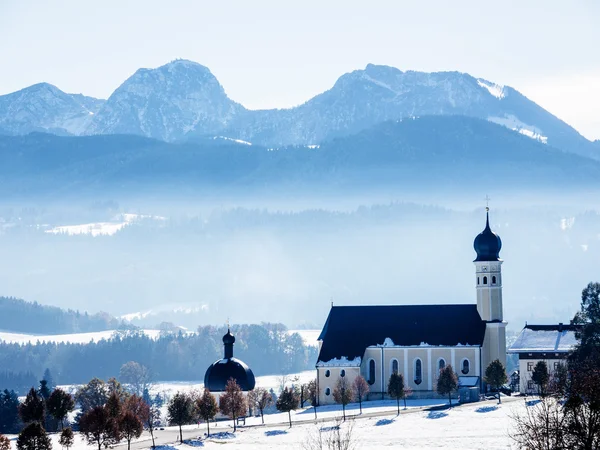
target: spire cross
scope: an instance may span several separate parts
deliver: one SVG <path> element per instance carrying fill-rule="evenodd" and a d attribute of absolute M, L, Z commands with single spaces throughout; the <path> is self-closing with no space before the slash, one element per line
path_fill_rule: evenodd
<path fill-rule="evenodd" d="M 228 317 L 226 322 L 227 326 L 229 332 L 230 329 L 230 324 L 229 319 Z"/>
<path fill-rule="evenodd" d="M 486 211 L 489 211 L 489 201 L 492 199 L 488 196 L 490 195 L 486 195 L 485 199 L 484 199 L 486 202 Z"/>

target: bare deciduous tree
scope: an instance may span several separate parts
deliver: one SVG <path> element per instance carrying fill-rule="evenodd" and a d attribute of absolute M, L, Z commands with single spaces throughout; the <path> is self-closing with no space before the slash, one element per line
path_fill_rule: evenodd
<path fill-rule="evenodd" d="M 357 441 L 353 433 L 354 427 L 353 419 L 343 423 L 340 419 L 336 419 L 335 425 L 328 427 L 318 427 L 308 434 L 302 445 L 302 450 L 355 450 L 357 447 Z"/>

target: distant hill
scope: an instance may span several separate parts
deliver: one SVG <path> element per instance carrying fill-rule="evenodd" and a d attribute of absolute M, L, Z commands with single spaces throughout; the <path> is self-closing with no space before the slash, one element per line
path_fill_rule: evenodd
<path fill-rule="evenodd" d="M 600 183 L 600 162 L 564 152 L 490 122 L 462 116 L 430 116 L 421 118 L 382 123 L 352 136 L 335 138 L 318 146 L 290 146 L 275 150 L 238 143 L 231 140 L 201 138 L 185 143 L 171 143 L 134 136 L 119 136 L 62 137 L 44 134 L 0 138 L 0 193 L 6 197 L 34 195 L 65 196 L 97 192 L 135 195 L 145 189 L 172 190 L 180 195 L 187 193 L 234 191 L 241 189 L 271 190 L 275 187 L 297 192 L 320 188 L 369 190 L 384 187 L 403 187 L 472 189 L 474 183 L 487 183 L 491 180 L 499 180 L 507 190 L 523 187 L 557 187 L 562 183 L 566 187 L 597 187 Z"/>
<path fill-rule="evenodd" d="M 93 116 L 103 105 L 104 101 L 79 94 L 67 94 L 49 83 L 40 83 L 10 94 L 0 96 L 0 134 L 11 134 L 15 135 L 29 133 L 35 131 L 45 131 L 60 135 L 77 135 L 84 134 Z"/>
<path fill-rule="evenodd" d="M 386 121 L 434 115 L 464 115 L 497 123 L 540 142 L 577 154 L 600 159 L 600 149 L 571 127 L 512 88 L 459 72 L 445 72 L 429 73 L 400 70 L 392 67 L 369 64 L 366 68 L 342 75 L 331 89 L 294 108 L 266 110 L 248 110 L 227 96 L 223 87 L 207 67 L 187 60 L 177 60 L 155 69 L 140 69 L 121 84 L 106 101 L 68 94 L 49 84 L 40 84 L 0 97 L 0 134 L 24 134 L 34 131 L 45 131 L 57 134 L 85 135 L 104 134 L 133 134 L 171 142 L 206 137 L 225 136 L 268 147 L 320 144 L 333 138 L 351 135 Z"/>
<path fill-rule="evenodd" d="M 19 299 L 7 297 L 0 297 L 0 330 L 20 333 L 43 334 L 62 334 L 100 331 L 116 329 L 121 322 L 108 314 L 102 313 L 91 315 L 71 310 L 64 310 L 57 307 L 40 305 L 36 302 L 29 302 Z"/>

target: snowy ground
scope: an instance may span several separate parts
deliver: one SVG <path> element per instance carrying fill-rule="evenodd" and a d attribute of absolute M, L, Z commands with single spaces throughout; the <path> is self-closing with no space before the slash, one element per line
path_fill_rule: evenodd
<path fill-rule="evenodd" d="M 55 335 L 42 335 L 26 334 L 3 331 L 0 331 L 0 340 L 9 343 L 25 344 L 29 343 L 34 344 L 37 342 L 46 342 L 61 343 L 59 342 L 85 344 L 93 341 L 97 342 L 103 339 L 111 339 L 115 333 L 122 333 L 122 331 L 114 330 L 106 330 L 106 331 L 83 333 L 78 333 Z M 289 333 L 299 333 L 305 344 L 309 346 L 318 346 L 317 340 L 320 330 L 290 330 Z M 149 329 L 139 330 L 155 340 L 159 335 L 161 330 Z M 185 332 L 189 334 L 194 332 Z"/>
<path fill-rule="evenodd" d="M 500 406 L 493 401 L 457 406 L 450 409 L 430 409 L 416 404 L 397 415 L 394 407 L 371 401 L 373 406 L 365 409 L 362 416 L 358 416 L 342 425 L 342 431 L 352 424 L 353 428 L 352 435 L 359 449 L 378 449 L 399 448 L 422 449 L 511 449 L 509 433 L 512 426 L 511 415 L 528 407 L 522 398 L 507 398 Z M 273 414 L 268 416 L 266 425 L 246 425 L 233 433 L 230 420 L 211 425 L 211 438 L 204 437 L 205 425 L 184 427 L 184 439 L 190 439 L 189 444 L 177 445 L 178 431 L 174 426 L 156 432 L 157 445 L 162 446 L 161 450 L 192 450 L 192 447 L 219 448 L 227 447 L 252 450 L 259 449 L 301 449 L 308 436 L 317 434 L 320 430 L 327 435 L 336 424 L 334 418 L 342 415 L 339 406 L 319 409 L 319 423 L 314 423 L 312 409 L 302 410 L 292 415 L 293 427 L 287 426 L 287 414 Z M 139 440 L 132 444 L 132 450 L 141 450 L 152 445 L 146 432 Z M 71 450 L 92 450 L 77 436 L 75 445 Z M 354 404 L 349 407 L 350 415 L 359 414 Z M 57 436 L 53 436 L 54 448 L 58 450 Z M 126 449 L 126 443 L 115 448 Z M 252 423 L 260 423 L 253 418 Z M 14 436 L 12 444 L 15 449 Z"/>
<path fill-rule="evenodd" d="M 46 342 L 61 343 L 59 342 L 86 344 L 93 341 L 97 342 L 103 339 L 110 339 L 115 333 L 119 333 L 119 331 L 113 330 L 107 330 L 107 331 L 84 333 L 77 333 L 58 335 L 39 335 L 15 333 L 0 331 L 0 341 L 4 341 L 8 343 L 12 343 L 25 344 L 30 343 L 35 344 L 38 342 Z M 150 337 L 154 339 L 158 337 L 160 333 L 160 330 L 141 330 Z"/>

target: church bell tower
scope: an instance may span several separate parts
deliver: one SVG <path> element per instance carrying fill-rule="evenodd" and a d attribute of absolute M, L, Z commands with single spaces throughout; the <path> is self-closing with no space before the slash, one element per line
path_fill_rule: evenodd
<path fill-rule="evenodd" d="M 486 225 L 484 230 L 475 238 L 474 245 L 477 257 L 474 261 L 476 273 L 477 308 L 482 320 L 486 322 L 486 329 L 482 354 L 482 375 L 490 362 L 499 359 L 506 367 L 506 345 L 505 328 L 507 324 L 503 319 L 502 284 L 501 266 L 503 262 L 499 256 L 502 245 L 500 237 L 491 230 L 489 223 L 489 208 L 486 207 Z"/>

